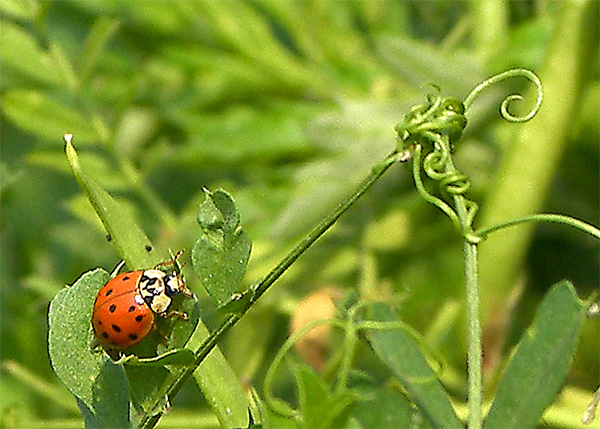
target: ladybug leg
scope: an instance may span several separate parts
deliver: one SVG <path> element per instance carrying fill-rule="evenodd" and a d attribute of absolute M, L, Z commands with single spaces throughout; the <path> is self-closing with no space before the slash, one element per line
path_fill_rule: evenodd
<path fill-rule="evenodd" d="M 101 342 L 97 339 L 99 338 L 94 337 L 92 341 L 90 343 L 90 350 L 95 351 L 93 350 L 97 350 L 101 345 Z"/>
<path fill-rule="evenodd" d="M 184 253 L 184 250 L 182 249 L 175 254 L 171 260 L 164 261 L 158 264 L 154 267 L 156 269 L 160 267 L 165 266 L 177 265 L 177 261 L 180 256 Z"/>
<path fill-rule="evenodd" d="M 114 361 L 116 361 L 120 359 L 122 355 L 122 353 L 118 350 L 105 348 L 104 350 L 107 355 Z"/>
<path fill-rule="evenodd" d="M 174 311 L 174 310 L 164 314 L 161 314 L 162 317 L 167 318 L 175 316 L 179 317 L 180 319 L 185 321 L 188 320 L 188 316 L 187 313 L 184 313 L 176 311 Z"/>
<path fill-rule="evenodd" d="M 188 287 L 187 289 L 187 284 L 179 293 L 187 297 L 193 297 L 194 295 L 194 294 Z"/>

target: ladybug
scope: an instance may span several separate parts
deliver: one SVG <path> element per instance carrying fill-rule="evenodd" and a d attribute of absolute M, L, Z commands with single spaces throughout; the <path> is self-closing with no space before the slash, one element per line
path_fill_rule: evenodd
<path fill-rule="evenodd" d="M 155 328 L 155 315 L 165 318 L 177 316 L 183 320 L 187 320 L 187 314 L 169 309 L 174 297 L 179 294 L 190 296 L 194 295 L 187 287 L 184 279 L 178 269 L 177 260 L 184 251 L 179 251 L 172 260 L 161 262 L 152 269 L 132 271 L 120 274 L 110 280 L 99 291 L 95 300 L 92 316 L 92 324 L 95 336 L 94 346 L 100 345 L 114 359 L 120 355 L 120 351 L 140 342 Z M 172 266 L 176 269 L 169 273 L 158 269 L 164 266 Z"/>

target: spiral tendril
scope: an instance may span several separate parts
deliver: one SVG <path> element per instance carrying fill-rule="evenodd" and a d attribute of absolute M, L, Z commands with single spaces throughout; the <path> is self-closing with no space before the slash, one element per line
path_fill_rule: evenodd
<path fill-rule="evenodd" d="M 452 147 L 462 136 L 463 131 L 467 124 L 465 113 L 471 105 L 478 94 L 492 84 L 514 77 L 525 77 L 536 86 L 536 103 L 526 115 L 517 116 L 510 113 L 509 106 L 512 102 L 524 99 L 520 94 L 511 94 L 504 99 L 500 106 L 500 112 L 503 118 L 511 122 L 524 122 L 530 120 L 539 110 L 543 95 L 541 83 L 538 77 L 531 71 L 524 69 L 513 69 L 493 76 L 475 87 L 466 98 L 464 103 L 457 99 L 448 97 L 441 97 L 439 87 L 431 84 L 436 93 L 427 95 L 427 103 L 413 107 L 395 128 L 397 135 L 396 160 L 403 162 L 413 158 L 413 178 L 418 191 L 425 200 L 441 209 L 462 232 L 465 238 L 471 242 L 476 242 L 481 238 L 472 233 L 472 223 L 478 208 L 476 203 L 464 197 L 470 186 L 470 179 L 455 167 L 452 160 Z M 426 188 L 422 177 L 423 171 L 428 178 L 438 183 L 441 193 L 440 197 L 431 194 Z M 453 198 L 455 204 L 461 203 L 461 211 L 464 215 L 460 216 L 444 198 Z"/>
<path fill-rule="evenodd" d="M 463 104 L 460 100 L 453 98 L 442 98 L 439 94 L 439 87 L 431 85 L 436 90 L 436 94 L 431 94 L 427 97 L 428 103 L 424 105 L 417 105 L 410 110 L 402 122 L 396 125 L 397 141 L 399 151 L 407 150 L 414 143 L 418 142 L 431 141 L 432 134 L 441 135 L 448 135 L 451 142 L 458 140 L 461 136 L 467 122 L 464 115 L 465 109 Z"/>
<path fill-rule="evenodd" d="M 509 70 L 491 77 L 478 85 L 471 91 L 465 99 L 464 104 L 465 110 L 468 110 L 477 95 L 488 87 L 496 83 L 515 77 L 524 77 L 534 84 L 536 88 L 536 101 L 533 107 L 526 115 L 520 116 L 516 116 L 510 113 L 508 107 L 511 102 L 517 100 L 523 100 L 522 96 L 518 94 L 512 94 L 506 97 L 502 102 L 500 108 L 500 112 L 503 118 L 511 122 L 519 123 L 528 121 L 536 115 L 540 108 L 543 96 L 543 92 L 541 82 L 537 75 L 526 69 L 521 68 Z"/>

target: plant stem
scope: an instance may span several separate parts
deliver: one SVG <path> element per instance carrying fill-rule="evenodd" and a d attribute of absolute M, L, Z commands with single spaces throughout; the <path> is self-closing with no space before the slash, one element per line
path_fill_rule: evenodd
<path fill-rule="evenodd" d="M 484 237 L 493 232 L 495 232 L 508 227 L 531 222 L 542 222 L 555 223 L 567 225 L 580 230 L 596 238 L 600 238 L 600 231 L 597 227 L 575 218 L 563 215 L 542 213 L 542 214 L 531 215 L 493 225 L 495 226 L 480 229 L 475 233 L 479 236 Z"/>
<path fill-rule="evenodd" d="M 456 196 L 454 200 L 463 231 L 464 241 L 463 248 L 465 263 L 467 318 L 468 329 L 467 336 L 468 343 L 467 348 L 468 404 L 468 418 L 467 425 L 469 429 L 481 429 L 483 422 L 483 416 L 482 412 L 483 398 L 482 355 L 482 334 L 480 320 L 480 313 L 477 260 L 477 243 L 467 238 L 472 235 L 471 227 L 468 223 L 468 212 L 464 196 Z"/>
<path fill-rule="evenodd" d="M 400 159 L 401 155 L 395 149 L 380 163 L 371 169 L 370 173 L 357 187 L 353 194 L 337 206 L 333 212 L 324 219 L 299 243 L 290 251 L 280 263 L 276 266 L 257 284 L 251 289 L 252 297 L 244 307 L 237 313 L 233 314 L 220 325 L 202 344 L 195 353 L 196 357 L 194 363 L 178 374 L 173 375 L 162 391 L 156 397 L 156 406 L 165 396 L 171 399 L 177 394 L 183 385 L 228 330 L 232 328 L 251 307 L 268 289 L 298 258 L 302 254 L 335 223 L 340 216 L 370 188 L 385 172 L 392 165 Z M 158 413 L 153 415 L 147 415 L 138 423 L 138 428 L 150 428 L 155 426 L 163 413 Z"/>
<path fill-rule="evenodd" d="M 468 361 L 468 402 L 469 406 L 468 427 L 471 429 L 478 429 L 482 427 L 482 411 L 483 397 L 482 374 L 482 345 L 481 334 L 479 296 L 477 272 L 477 244 L 469 242 L 465 240 L 464 244 L 467 312 L 468 328 Z"/>
<path fill-rule="evenodd" d="M 324 233 L 332 226 L 343 213 L 367 191 L 383 174 L 389 167 L 397 161 L 398 152 L 393 151 L 380 163 L 373 168 L 370 173 L 357 187 L 353 194 L 343 202 L 338 205 L 333 212 L 324 219 L 299 243 L 288 253 L 284 259 L 261 280 L 255 288 L 255 297 L 250 304 L 263 294 L 292 264 L 304 252 Z"/>

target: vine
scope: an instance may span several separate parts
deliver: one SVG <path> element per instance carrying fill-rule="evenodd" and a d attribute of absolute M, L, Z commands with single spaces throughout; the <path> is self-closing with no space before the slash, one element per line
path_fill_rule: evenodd
<path fill-rule="evenodd" d="M 470 179 L 456 167 L 452 158 L 454 148 L 460 139 L 467 124 L 465 113 L 471 106 L 476 96 L 489 86 L 510 78 L 524 77 L 534 84 L 536 91 L 536 102 L 528 113 L 522 116 L 510 114 L 509 104 L 523 98 L 520 94 L 511 94 L 502 101 L 499 109 L 501 116 L 509 122 L 522 123 L 534 117 L 541 105 L 543 94 L 540 79 L 528 69 L 514 69 L 494 76 L 475 87 L 462 102 L 455 98 L 441 96 L 439 87 L 432 85 L 435 93 L 427 95 L 427 102 L 412 108 L 400 123 L 395 126 L 397 136 L 395 149 L 371 170 L 370 174 L 359 184 L 354 192 L 323 220 L 264 277 L 240 297 L 242 305 L 236 313 L 229 316 L 196 350 L 194 363 L 178 373 L 173 374 L 157 398 L 172 398 L 179 390 L 185 381 L 216 345 L 222 336 L 234 326 L 251 307 L 294 262 L 356 201 L 395 163 L 412 160 L 412 175 L 417 190 L 424 199 L 444 212 L 462 235 L 465 261 L 466 293 L 468 332 L 468 428 L 479 429 L 483 424 L 483 400 L 481 330 L 479 318 L 479 291 L 477 267 L 477 246 L 489 233 L 526 221 L 558 222 L 572 226 L 598 237 L 600 233 L 597 228 L 575 219 L 557 215 L 538 215 L 475 231 L 472 226 L 478 210 L 478 204 L 465 196 L 470 188 Z M 333 319 L 314 322 L 288 340 L 273 363 L 265 381 L 267 401 L 274 409 L 287 416 L 296 415 L 296 411 L 271 395 L 270 385 L 274 372 L 285 354 L 299 337 L 319 324 L 329 324 L 343 329 L 346 333 L 345 345 L 350 355 L 355 343 L 357 332 L 364 329 L 383 329 L 398 328 L 398 325 L 357 323 L 353 321 L 353 312 L 346 323 Z M 343 390 L 350 363 L 347 359 L 341 363 L 338 390 Z M 140 421 L 139 426 L 145 428 L 153 427 L 160 417 L 160 413 L 147 416 Z M 429 191 L 432 184 L 437 184 L 437 191 Z"/>
<path fill-rule="evenodd" d="M 477 246 L 483 236 L 474 233 L 472 226 L 478 209 L 478 204 L 465 196 L 470 187 L 469 178 L 456 168 L 452 159 L 453 147 L 461 137 L 467 124 L 465 113 L 472 104 L 477 95 L 490 86 L 507 79 L 517 77 L 525 77 L 535 85 L 537 94 L 535 105 L 525 116 L 516 116 L 510 113 L 508 107 L 511 102 L 523 99 L 520 94 L 512 94 L 505 98 L 500 106 L 500 115 L 508 121 L 518 123 L 527 121 L 534 117 L 541 105 L 543 94 L 540 80 L 534 73 L 525 69 L 514 69 L 495 75 L 475 87 L 462 102 L 455 98 L 441 96 L 439 88 L 434 85 L 435 93 L 427 96 L 427 104 L 415 106 L 396 127 L 398 151 L 412 153 L 413 163 L 412 173 L 415 185 L 420 195 L 428 202 L 436 206 L 446 214 L 465 239 L 463 249 L 465 260 L 466 294 L 468 333 L 468 385 L 469 407 L 468 427 L 476 429 L 482 428 L 483 422 L 482 408 L 483 404 L 482 355 L 477 257 Z M 439 187 L 438 196 L 431 193 L 424 184 L 423 173 L 429 180 L 437 183 Z"/>

